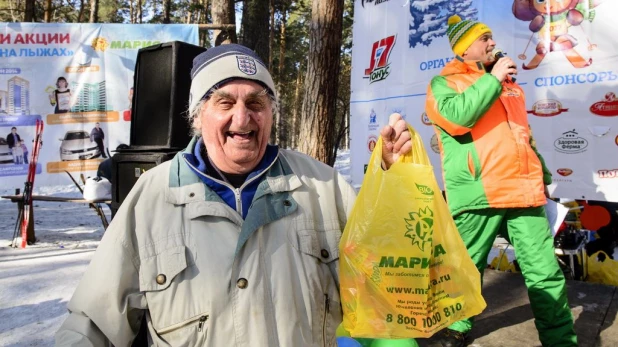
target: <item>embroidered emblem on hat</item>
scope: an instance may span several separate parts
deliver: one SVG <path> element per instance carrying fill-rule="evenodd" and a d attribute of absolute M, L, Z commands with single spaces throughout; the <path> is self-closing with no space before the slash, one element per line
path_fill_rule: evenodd
<path fill-rule="evenodd" d="M 239 70 L 244 73 L 248 75 L 254 75 L 258 72 L 257 71 L 256 63 L 254 59 L 247 56 L 236 56 Z"/>

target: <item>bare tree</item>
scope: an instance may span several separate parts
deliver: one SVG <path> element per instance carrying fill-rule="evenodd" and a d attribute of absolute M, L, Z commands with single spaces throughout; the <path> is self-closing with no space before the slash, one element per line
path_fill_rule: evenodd
<path fill-rule="evenodd" d="M 213 0 L 211 6 L 212 24 L 235 24 L 235 19 L 234 0 Z M 213 30 L 214 45 L 217 46 L 223 44 L 236 43 L 237 41 L 236 33 L 234 29 L 225 29 L 223 30 Z"/>
<path fill-rule="evenodd" d="M 334 164 L 335 122 L 341 44 L 342 40 L 342 21 L 344 0 L 313 0 L 312 9 L 312 18 L 310 26 L 309 39 L 310 44 L 304 98 L 302 106 L 299 150 L 331 166 Z"/>

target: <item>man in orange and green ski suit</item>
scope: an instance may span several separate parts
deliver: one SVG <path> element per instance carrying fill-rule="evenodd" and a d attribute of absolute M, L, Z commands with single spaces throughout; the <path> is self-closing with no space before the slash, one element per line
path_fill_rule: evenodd
<path fill-rule="evenodd" d="M 456 57 L 430 83 L 427 94 L 426 113 L 433 124 L 439 140 L 447 201 L 461 236 L 481 275 L 487 265 L 487 258 L 497 234 L 505 235 L 513 245 L 527 288 L 536 326 L 543 346 L 577 346 L 577 339 L 573 327 L 572 315 L 567 302 L 565 280 L 554 254 L 553 240 L 543 205 L 548 194 L 545 186 L 551 183 L 551 175 L 534 147 L 528 123 L 523 91 L 510 75 L 517 74 L 516 65 L 508 56 L 497 60 L 492 53 L 495 47 L 491 31 L 484 23 L 461 19 L 456 15 L 449 18 L 447 34 Z M 467 319 L 455 323 L 437 334 L 436 339 L 444 346 L 465 346 L 465 336 L 472 327 L 473 319 Z"/>

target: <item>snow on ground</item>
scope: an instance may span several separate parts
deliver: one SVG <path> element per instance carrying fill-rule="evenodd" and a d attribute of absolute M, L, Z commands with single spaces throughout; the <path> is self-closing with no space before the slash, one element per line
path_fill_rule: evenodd
<path fill-rule="evenodd" d="M 104 232 L 100 218 L 96 214 L 87 204 L 51 202 L 38 202 L 34 203 L 35 233 L 38 242 L 24 249 L 10 247 L 15 228 L 17 213 L 17 206 L 9 200 L 0 199 L 0 346 L 53 346 L 53 334 L 60 326 L 67 314 L 66 305 L 85 270 Z M 74 187 L 68 186 L 35 190 L 36 194 L 72 197 L 80 197 L 80 192 Z M 0 191 L 2 195 L 13 194 L 13 191 Z M 109 215 L 109 209 L 105 207 L 106 211 Z"/>

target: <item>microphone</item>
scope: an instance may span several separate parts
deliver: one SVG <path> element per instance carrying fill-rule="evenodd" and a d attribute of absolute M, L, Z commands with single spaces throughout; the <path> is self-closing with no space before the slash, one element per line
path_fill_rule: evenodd
<path fill-rule="evenodd" d="M 501 57 L 502 58 L 506 57 L 506 53 L 504 52 L 499 48 L 494 48 L 493 52 L 492 50 L 492 54 L 497 62 Z M 513 74 L 509 74 L 509 75 L 514 83 L 516 80 L 513 76 Z M 516 68 L 516 66 L 509 66 L 512 68 Z"/>
<path fill-rule="evenodd" d="M 506 53 L 504 53 L 501 49 L 497 48 L 493 48 L 495 49 L 492 52 L 492 54 L 496 60 L 499 60 L 501 58 L 506 57 Z"/>

